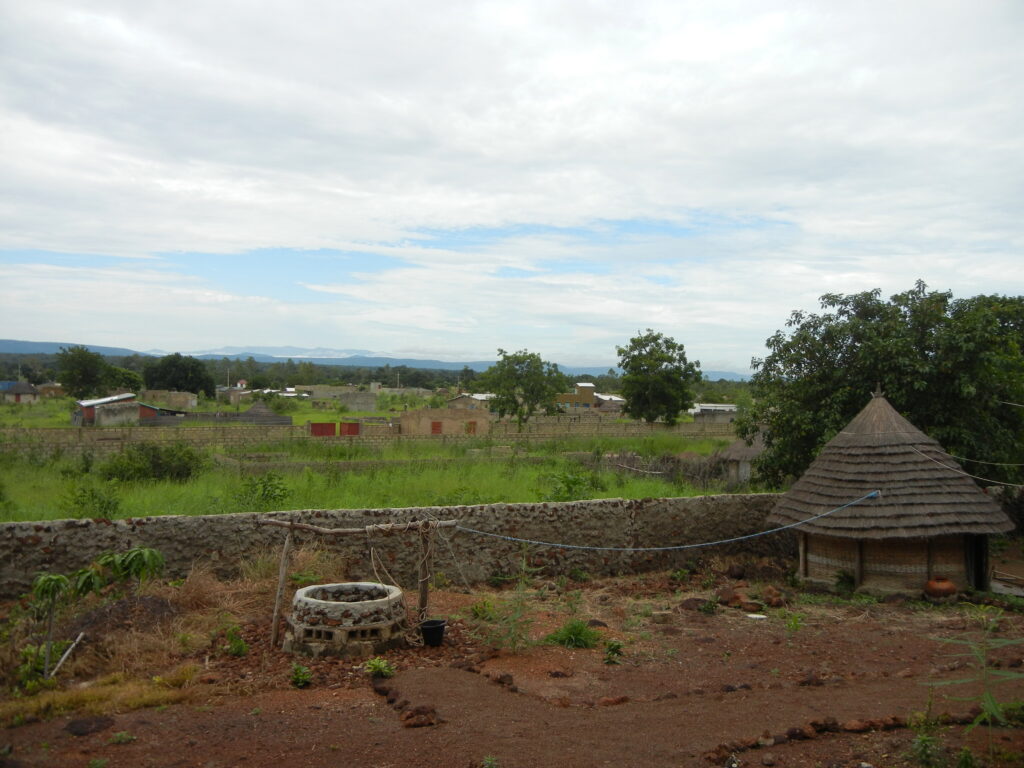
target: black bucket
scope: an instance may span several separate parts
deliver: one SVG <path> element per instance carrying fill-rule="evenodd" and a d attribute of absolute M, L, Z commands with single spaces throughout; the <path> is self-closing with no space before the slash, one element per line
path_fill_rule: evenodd
<path fill-rule="evenodd" d="M 420 629 L 425 646 L 436 647 L 441 646 L 443 641 L 446 624 L 446 619 L 432 619 L 423 621 L 420 625 Z"/>

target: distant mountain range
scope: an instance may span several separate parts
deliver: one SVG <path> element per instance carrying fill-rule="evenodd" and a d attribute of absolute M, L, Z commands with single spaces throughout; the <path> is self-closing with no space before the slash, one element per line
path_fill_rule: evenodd
<path fill-rule="evenodd" d="M 264 363 L 283 362 L 289 358 L 296 362 L 308 361 L 317 364 L 369 368 L 406 366 L 412 368 L 450 370 L 461 370 L 464 366 L 476 371 L 483 371 L 493 365 L 494 361 L 453 362 L 425 359 L 396 357 L 385 353 L 374 353 L 368 350 L 344 350 L 320 348 L 278 347 L 223 347 L 218 349 L 187 353 L 199 359 L 221 359 L 244 360 L 252 357 L 255 361 Z M 65 342 L 38 342 L 0 339 L 0 354 L 56 354 L 63 348 L 77 345 Z M 80 344 L 101 355 L 122 357 L 137 354 L 145 356 L 160 357 L 171 353 L 160 350 L 139 351 L 123 348 Z M 600 376 L 616 366 L 558 366 L 565 374 Z M 704 375 L 711 380 L 725 379 L 735 381 L 747 380 L 750 376 L 729 371 L 703 370 Z"/>

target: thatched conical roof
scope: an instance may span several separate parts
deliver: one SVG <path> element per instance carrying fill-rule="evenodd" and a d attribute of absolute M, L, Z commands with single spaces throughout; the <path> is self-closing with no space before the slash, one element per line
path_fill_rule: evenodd
<path fill-rule="evenodd" d="M 883 396 L 877 393 L 863 410 L 825 446 L 801 478 L 780 499 L 766 521 L 774 526 L 796 523 L 835 508 L 879 489 L 880 495 L 800 526 L 799 530 L 814 534 L 861 539 L 913 538 L 955 534 L 995 534 L 1009 531 L 1014 527 L 999 505 L 986 495 L 937 442 L 913 426 L 894 409 Z"/>

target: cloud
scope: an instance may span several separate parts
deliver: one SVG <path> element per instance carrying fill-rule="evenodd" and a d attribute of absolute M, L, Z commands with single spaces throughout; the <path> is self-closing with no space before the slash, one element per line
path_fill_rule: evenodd
<path fill-rule="evenodd" d="M 627 6 L 552 2 L 374 3 L 138 3 L 38 0 L 4 6 L 0 27 L 0 190 L 0 249 L 11 263 L 32 265 L 4 287 L 3 321 L 27 338 L 41 327 L 92 328 L 111 340 L 127 328 L 153 330 L 167 347 L 209 346 L 211 330 L 227 343 L 336 344 L 338 333 L 359 347 L 436 349 L 442 333 L 456 350 L 489 356 L 495 348 L 542 347 L 558 359 L 607 359 L 623 335 L 650 325 L 677 337 L 707 360 L 741 366 L 795 308 L 813 309 L 824 291 L 905 290 L 918 278 L 961 294 L 1022 291 L 1024 104 L 1017 93 L 1024 68 L 1023 11 L 1017 5 L 916 2 L 851 4 L 643 2 Z M 268 276 L 255 284 L 202 270 L 191 254 L 238 264 Z M 42 299 L 47 318 L 17 291 L 55 290 L 66 303 Z M 59 273 L 61 254 L 97 254 Z M 116 277 L 100 268 L 109 258 L 128 259 Z M 151 284 L 155 273 L 176 288 L 160 293 Z M 108 280 L 141 292 L 130 295 L 103 287 Z"/>

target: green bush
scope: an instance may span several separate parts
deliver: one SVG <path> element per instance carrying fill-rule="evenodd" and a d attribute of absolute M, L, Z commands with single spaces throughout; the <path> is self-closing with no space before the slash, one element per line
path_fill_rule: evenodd
<path fill-rule="evenodd" d="M 557 630 L 546 637 L 546 642 L 561 645 L 567 648 L 594 648 L 601 639 L 601 634 L 582 620 L 574 619 L 565 624 Z"/>
<path fill-rule="evenodd" d="M 128 446 L 124 451 L 111 457 L 99 466 L 98 473 L 104 479 L 113 479 L 126 482 L 144 480 L 168 480 L 178 482 L 185 482 L 200 472 L 205 465 L 205 455 L 190 446 L 181 443 L 165 446 L 149 443 L 141 443 Z"/>
<path fill-rule="evenodd" d="M 115 517 L 120 512 L 120 500 L 115 490 L 107 486 L 98 486 L 87 483 L 74 483 L 65 493 L 58 503 L 59 508 L 63 514 L 73 518 L 96 518 L 109 519 Z"/>
<path fill-rule="evenodd" d="M 246 479 L 235 497 L 237 505 L 247 511 L 266 511 L 281 503 L 291 495 L 282 477 L 275 473 L 269 472 L 262 475 Z"/>
<path fill-rule="evenodd" d="M 388 678 L 393 677 L 395 673 L 395 668 L 385 659 L 379 656 L 368 660 L 364 665 L 364 670 L 374 678 Z"/>

